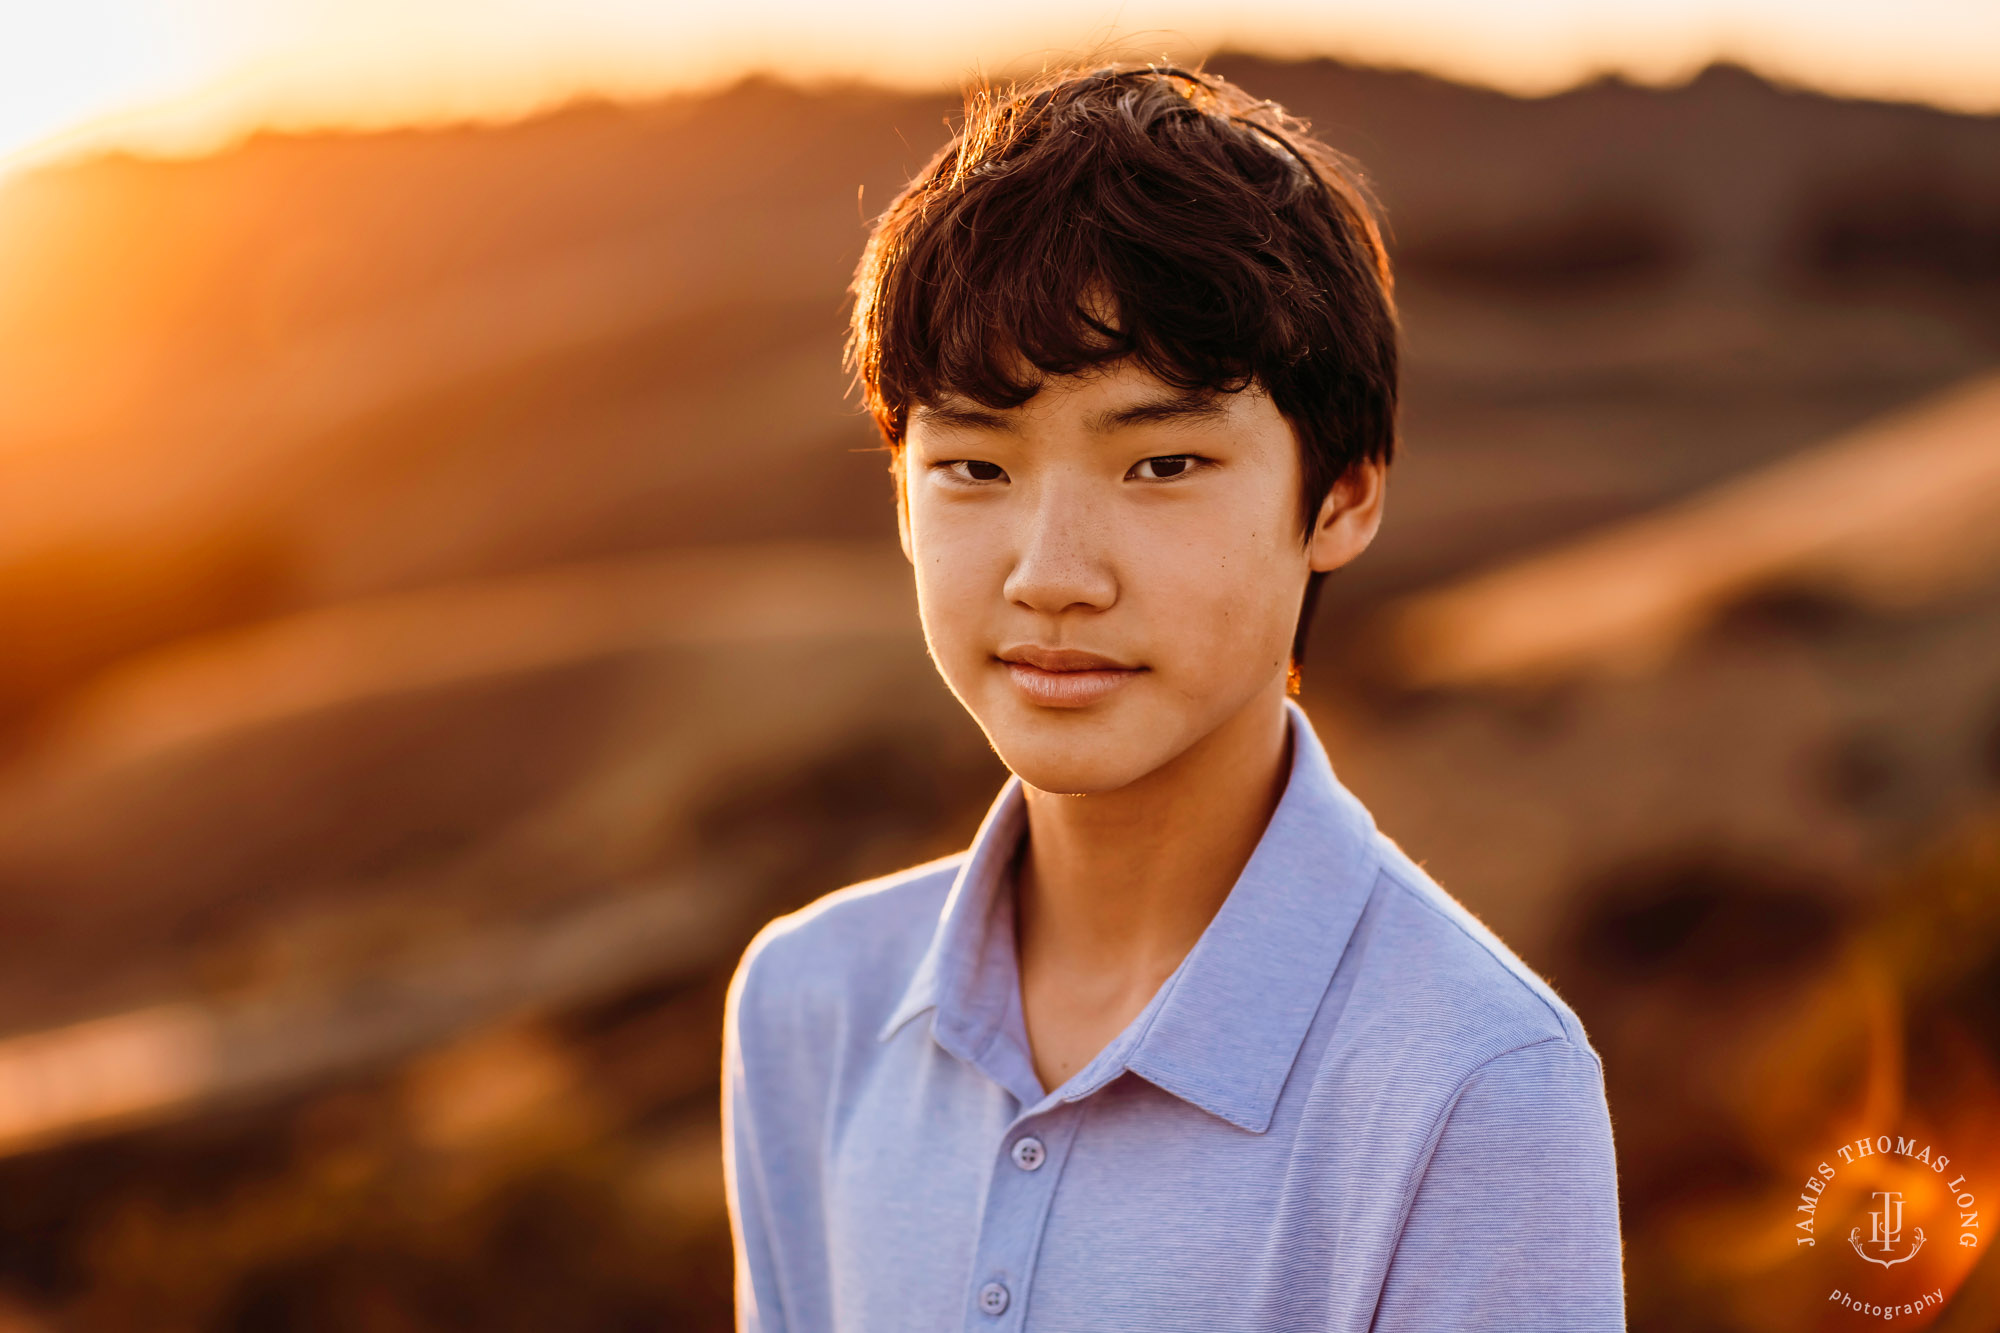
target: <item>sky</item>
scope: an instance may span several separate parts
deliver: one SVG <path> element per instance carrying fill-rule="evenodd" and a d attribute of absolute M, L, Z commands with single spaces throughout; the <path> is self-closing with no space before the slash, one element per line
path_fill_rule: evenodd
<path fill-rule="evenodd" d="M 1425 70 L 1524 93 L 1549 92 L 1610 71 L 1649 84 L 1678 82 L 1718 57 L 1737 60 L 1781 80 L 1844 94 L 1930 102 L 1962 110 L 2000 112 L 2000 0 L 1899 0 L 1895 3 L 1789 0 L 1261 0 L 1010 0 L 1000 5 L 946 0 L 168 0 L 0 0 L 0 168 L 110 147 L 173 155 L 213 151 L 258 128 L 374 127 L 516 117 L 581 95 L 650 96 L 764 71 L 811 81 L 858 78 L 902 85 L 951 86 L 978 72 L 998 72 L 1083 48 L 1180 58 L 1226 46 L 1282 55 L 1326 55 Z"/>

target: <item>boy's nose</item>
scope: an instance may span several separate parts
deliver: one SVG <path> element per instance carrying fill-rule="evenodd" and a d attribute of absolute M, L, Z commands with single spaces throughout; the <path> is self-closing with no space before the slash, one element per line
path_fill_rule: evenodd
<path fill-rule="evenodd" d="M 1117 598 L 1118 586 L 1106 548 L 1104 525 L 1082 501 L 1050 493 L 1049 487 L 1029 512 L 1020 531 L 1013 565 L 1005 582 L 1004 593 L 1010 602 L 1034 611 L 1053 614 L 1079 606 L 1091 609 L 1107 609 Z"/>

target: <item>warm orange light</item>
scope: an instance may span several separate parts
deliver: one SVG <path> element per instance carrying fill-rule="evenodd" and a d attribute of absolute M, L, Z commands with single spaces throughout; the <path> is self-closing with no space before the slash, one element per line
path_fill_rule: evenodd
<path fill-rule="evenodd" d="M 115 145 L 178 153 L 214 148 L 258 125 L 370 125 L 513 116 L 580 93 L 636 95 L 716 82 L 758 69 L 809 79 L 858 77 L 897 85 L 955 83 L 973 70 L 1087 49 L 1182 57 L 1228 44 L 1283 55 L 1329 54 L 1421 68 L 1523 92 L 1549 91 L 1606 70 L 1653 82 L 1679 79 L 1719 56 L 1741 60 L 1777 77 L 1860 95 L 1921 99 L 1969 110 L 2000 110 L 2000 8 L 1945 0 L 1913 0 L 1901 6 L 1828 6 L 1807 0 L 1554 0 L 1498 7 L 1475 0 L 1416 0 L 1388 7 L 1365 0 L 1270 0 L 1234 6 L 1196 0 L 1021 1 L 1002 7 L 868 0 L 837 6 L 803 0 L 750 0 L 722 7 L 681 0 L 272 0 L 0 0 L 0 163 L 23 152 Z"/>

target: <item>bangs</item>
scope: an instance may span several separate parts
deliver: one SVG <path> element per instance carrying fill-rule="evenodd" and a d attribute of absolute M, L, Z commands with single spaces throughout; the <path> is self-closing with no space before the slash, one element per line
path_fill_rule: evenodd
<path fill-rule="evenodd" d="M 993 407 L 1015 406 L 1033 395 L 1042 379 L 1129 357 L 1169 384 L 1192 389 L 1237 389 L 1310 352 L 1301 331 L 1324 321 L 1332 274 L 1314 272 L 1313 258 L 1339 248 L 1327 228 L 1329 203 L 1373 233 L 1362 209 L 1342 206 L 1292 140 L 1248 111 L 1276 120 L 1267 104 L 1228 105 L 1230 92 L 1196 76 L 1148 70 L 1099 72 L 1025 96 L 975 95 L 964 130 L 889 209 L 906 222 L 877 237 L 857 282 L 856 341 L 878 355 L 862 371 L 892 408 L 894 439 L 910 404 L 953 392 Z"/>
<path fill-rule="evenodd" d="M 947 201 L 934 225 L 914 237 L 897 280 L 887 293 L 901 330 L 882 362 L 883 391 L 910 405 L 954 393 L 992 407 L 1014 407 L 1033 395 L 1045 376 L 1071 374 L 1129 358 L 1165 382 L 1187 389 L 1241 389 L 1268 363 L 1286 358 L 1291 321 L 1273 300 L 1273 271 L 1251 260 L 1245 247 L 1200 242 L 1181 213 L 1203 212 L 1199 196 L 1161 171 L 1084 172 L 1053 198 L 1027 161 Z"/>

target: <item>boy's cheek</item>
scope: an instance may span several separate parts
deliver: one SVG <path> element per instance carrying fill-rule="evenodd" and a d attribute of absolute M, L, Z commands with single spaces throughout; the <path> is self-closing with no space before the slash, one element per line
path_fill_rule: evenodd
<path fill-rule="evenodd" d="M 1253 551 L 1235 550 L 1219 556 L 1210 552 L 1174 571 L 1163 570 L 1153 587 L 1134 589 L 1134 604 L 1142 603 L 1160 638 L 1205 655 L 1217 653 L 1239 654 L 1247 647 L 1279 636 L 1288 646 L 1297 615 L 1287 596 L 1293 582 L 1303 586 L 1304 576 Z"/>
<path fill-rule="evenodd" d="M 920 579 L 919 601 L 925 638 L 936 664 L 955 687 L 975 686 L 977 675 L 994 649 L 986 628 L 991 619 L 991 609 L 979 593 L 942 578 Z"/>

